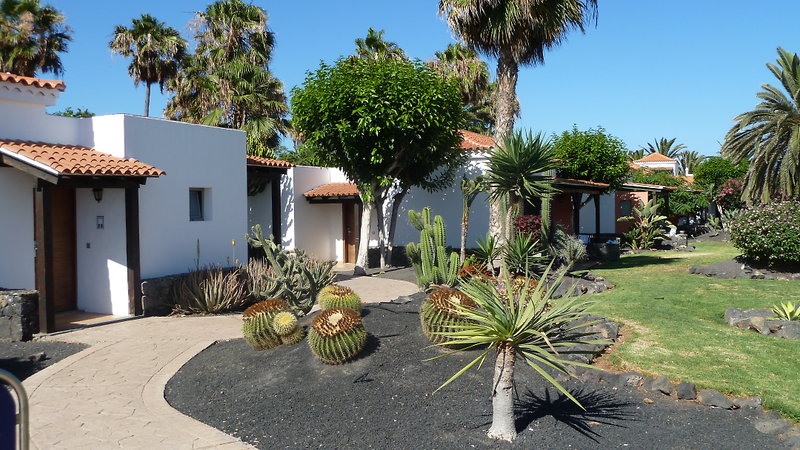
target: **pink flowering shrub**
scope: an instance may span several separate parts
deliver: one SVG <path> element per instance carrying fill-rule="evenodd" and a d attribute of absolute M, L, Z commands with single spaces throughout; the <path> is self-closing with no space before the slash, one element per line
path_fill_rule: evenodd
<path fill-rule="evenodd" d="M 800 200 L 773 200 L 772 202 L 745 209 L 739 219 L 734 222 L 731 229 L 731 239 L 734 245 L 749 259 L 770 264 L 787 264 L 794 265 L 800 263 Z"/>
<path fill-rule="evenodd" d="M 731 178 L 723 183 L 719 193 L 716 198 L 716 201 L 723 209 L 730 210 L 743 208 L 744 204 L 741 199 L 743 191 L 744 184 L 742 180 L 737 178 Z"/>

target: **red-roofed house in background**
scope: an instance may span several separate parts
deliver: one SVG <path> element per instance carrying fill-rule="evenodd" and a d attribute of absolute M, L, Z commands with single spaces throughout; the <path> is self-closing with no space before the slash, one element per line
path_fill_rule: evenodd
<path fill-rule="evenodd" d="M 247 229 L 247 174 L 250 161 L 245 165 L 245 132 L 122 114 L 84 118 L 61 117 L 47 114 L 44 108 L 54 105 L 60 92 L 66 88 L 63 82 L 0 73 L 0 222 L 0 286 L 9 289 L 35 289 L 39 291 L 39 326 L 42 331 L 54 331 L 57 313 L 75 310 L 117 316 L 142 314 L 143 306 L 140 280 L 185 272 L 196 265 L 231 264 L 231 238 L 242 242 Z M 277 161 L 266 171 L 287 171 Z M 245 245 L 239 244 L 242 259 L 246 254 Z"/>

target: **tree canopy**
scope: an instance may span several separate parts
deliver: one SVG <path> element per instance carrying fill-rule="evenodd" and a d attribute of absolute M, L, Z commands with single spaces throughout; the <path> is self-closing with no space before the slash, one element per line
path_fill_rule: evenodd
<path fill-rule="evenodd" d="M 40 4 L 39 0 L 1 0 L 0 5 L 0 72 L 7 72 L 25 76 L 36 76 L 38 71 L 49 72 L 60 77 L 63 73 L 63 66 L 59 54 L 67 51 L 69 42 L 72 38 L 72 31 L 65 23 L 63 14 L 52 6 Z"/>
<path fill-rule="evenodd" d="M 800 195 L 800 57 L 779 47 L 777 64 L 768 63 L 767 67 L 779 82 L 778 87 L 768 84 L 761 85 L 763 90 L 756 95 L 761 101 L 754 109 L 734 117 L 735 123 L 726 135 L 721 151 L 722 155 L 732 158 L 735 163 L 750 161 L 750 169 L 746 175 L 744 195 L 754 200 L 758 199 L 765 201 L 778 194 L 793 196 Z"/>
<path fill-rule="evenodd" d="M 728 180 L 734 178 L 741 178 L 747 173 L 748 167 L 747 161 L 743 161 L 737 164 L 733 163 L 730 159 L 725 157 L 714 156 L 706 159 L 695 168 L 694 176 L 695 184 L 707 189 L 713 187 L 714 194 L 718 193 L 724 183 Z"/>
<path fill-rule="evenodd" d="M 569 131 L 565 131 L 560 135 L 554 137 L 554 145 L 555 155 L 560 161 L 560 168 L 557 173 L 560 177 L 577 179 L 605 183 L 610 185 L 610 189 L 615 189 L 625 182 L 630 172 L 625 144 L 618 138 L 606 133 L 605 128 L 599 127 L 583 131 L 574 128 Z"/>
<path fill-rule="evenodd" d="M 394 42 L 384 40 L 383 36 L 386 30 L 377 31 L 372 27 L 370 27 L 365 38 L 358 38 L 355 40 L 356 48 L 356 53 L 355 57 L 374 60 L 387 59 L 407 59 L 405 52 Z"/>
<path fill-rule="evenodd" d="M 96 115 L 87 109 L 83 108 L 79 108 L 73 109 L 72 107 L 68 107 L 64 109 L 51 114 L 53 115 L 67 117 L 82 118 L 86 118 L 93 117 Z"/>

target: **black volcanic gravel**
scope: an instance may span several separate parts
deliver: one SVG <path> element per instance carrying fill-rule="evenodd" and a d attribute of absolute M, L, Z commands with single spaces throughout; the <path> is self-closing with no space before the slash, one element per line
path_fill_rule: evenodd
<path fill-rule="evenodd" d="M 37 372 L 65 358 L 88 347 L 80 344 L 51 341 L 28 341 L 26 342 L 0 342 L 0 368 L 8 371 L 15 375 L 18 379 L 23 380 Z M 31 357 L 44 351 L 45 357 L 42 361 Z"/>
<path fill-rule="evenodd" d="M 517 365 L 516 380 L 519 397 L 518 438 L 511 444 L 492 441 L 485 434 L 491 422 L 490 388 L 493 366 L 489 363 L 478 371 L 473 370 L 432 396 L 432 392 L 477 354 L 472 352 L 430 361 L 423 360 L 443 353 L 438 348 L 431 348 L 419 329 L 418 300 L 404 305 L 392 304 L 368 305 L 363 310 L 365 327 L 371 334 L 367 349 L 357 361 L 338 366 L 328 366 L 315 359 L 306 342 L 256 353 L 241 339 L 217 343 L 193 358 L 168 383 L 165 396 L 171 405 L 186 414 L 263 449 L 292 448 L 415 448 L 434 449 L 503 448 L 781 448 L 781 441 L 756 431 L 752 422 L 763 413 L 755 410 L 719 410 L 630 388 L 614 388 L 602 382 L 569 381 L 566 386 L 588 410 L 583 412 L 526 366 Z M 647 396 L 655 403 L 644 403 Z"/>

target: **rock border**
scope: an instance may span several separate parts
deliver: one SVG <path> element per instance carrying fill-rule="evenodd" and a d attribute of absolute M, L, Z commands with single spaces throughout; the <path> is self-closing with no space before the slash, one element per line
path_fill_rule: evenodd
<path fill-rule="evenodd" d="M 769 309 L 756 309 L 744 310 L 734 307 L 729 307 L 724 314 L 724 318 L 727 324 L 732 327 L 744 330 L 751 330 L 767 336 L 796 340 L 800 339 L 800 321 L 792 321 L 782 320 L 775 318 L 775 314 Z"/>
<path fill-rule="evenodd" d="M 777 280 L 790 280 L 795 281 L 800 280 L 800 272 L 796 273 L 790 272 L 781 272 L 763 268 L 755 268 L 745 262 L 735 258 L 734 259 L 726 260 L 707 266 L 691 265 L 688 270 L 689 274 L 703 275 L 707 277 L 725 279 L 754 279 Z"/>

